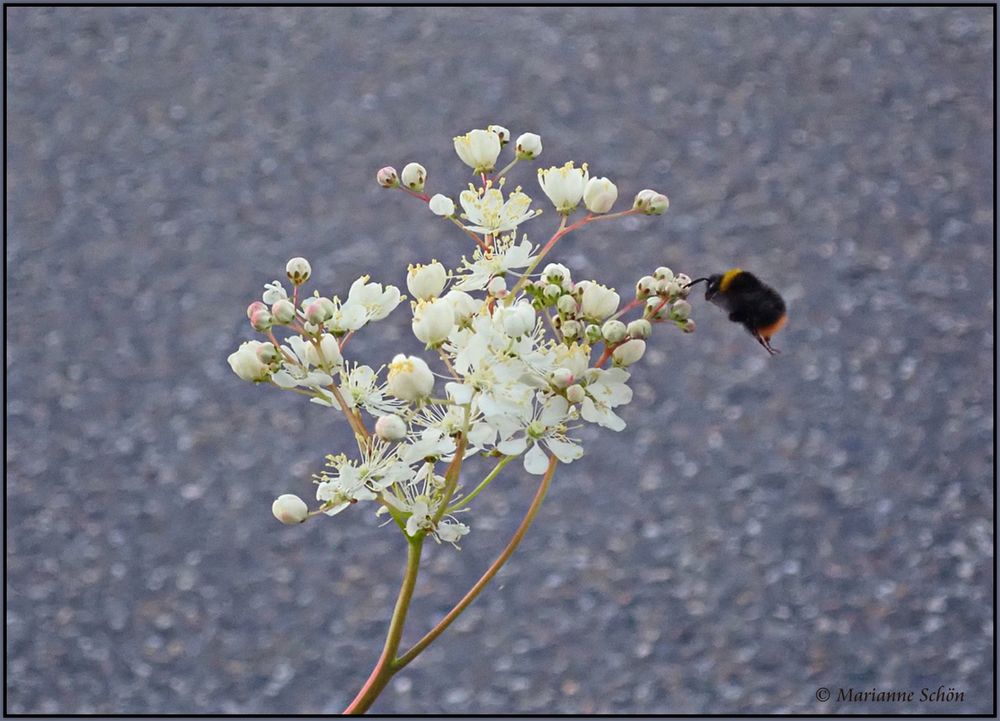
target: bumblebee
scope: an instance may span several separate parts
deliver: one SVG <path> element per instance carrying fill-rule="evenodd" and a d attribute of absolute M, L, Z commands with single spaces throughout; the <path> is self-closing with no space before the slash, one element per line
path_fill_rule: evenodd
<path fill-rule="evenodd" d="M 787 322 L 786 304 L 781 296 L 772 288 L 761 281 L 753 274 L 738 268 L 734 268 L 723 273 L 697 279 L 690 282 L 686 287 L 690 287 L 700 282 L 706 282 L 705 299 L 729 312 L 729 320 L 742 324 L 771 355 L 781 352 L 770 345 L 770 340 Z"/>

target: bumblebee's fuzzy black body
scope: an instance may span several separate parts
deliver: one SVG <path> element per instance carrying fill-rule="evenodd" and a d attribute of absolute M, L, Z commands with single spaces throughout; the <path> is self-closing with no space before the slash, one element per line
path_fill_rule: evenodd
<path fill-rule="evenodd" d="M 772 288 L 761 281 L 754 275 L 736 267 L 722 274 L 717 274 L 693 281 L 690 285 L 705 280 L 706 284 L 705 299 L 729 312 L 729 320 L 742 324 L 771 355 L 780 352 L 770 346 L 770 338 L 781 329 L 787 320 L 787 309 L 783 298 Z"/>

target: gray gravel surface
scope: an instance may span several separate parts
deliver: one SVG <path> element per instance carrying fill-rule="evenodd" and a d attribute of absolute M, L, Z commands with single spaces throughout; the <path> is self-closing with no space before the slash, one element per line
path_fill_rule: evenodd
<path fill-rule="evenodd" d="M 457 259 L 466 246 L 417 203 L 374 184 L 376 168 L 419 159 L 429 170 L 431 191 L 457 192 L 468 179 L 451 151 L 451 136 L 491 122 L 542 134 L 547 164 L 574 158 L 617 181 L 625 199 L 646 186 L 664 190 L 673 204 L 666 217 L 593 227 L 566 239 L 558 255 L 579 277 L 592 276 L 623 289 L 660 263 L 697 275 L 740 264 L 785 292 L 792 317 L 773 360 L 716 309 L 696 302 L 697 333 L 659 332 L 635 377 L 626 433 L 585 432 L 589 454 L 559 475 L 536 524 L 508 568 L 453 629 L 394 681 L 374 710 L 387 713 L 494 712 L 988 712 L 992 710 L 993 576 L 992 12 L 989 8 L 914 9 L 70 9 L 7 8 L 7 702 L 9 711 L 41 713 L 338 712 L 364 680 L 379 651 L 401 569 L 403 542 L 365 510 L 288 529 L 271 518 L 270 501 L 281 491 L 307 495 L 324 454 L 350 446 L 345 427 L 321 407 L 237 380 L 224 358 L 252 333 L 243 310 L 293 254 L 309 256 L 322 289 L 342 291 L 362 271 L 401 285 L 408 260 Z M 530 500 L 534 481 L 517 471 L 487 495 L 462 550 L 431 548 L 406 637 L 425 631 L 492 560 Z M 352 348 L 378 360 L 418 347 L 401 310 Z M 914 690 L 911 704 L 818 702 L 820 687 Z M 958 703 L 920 702 L 921 687 L 963 691 Z M 519 168 L 512 178 L 539 197 L 531 168 Z M 527 227 L 538 236 L 555 224 L 550 212 Z"/>

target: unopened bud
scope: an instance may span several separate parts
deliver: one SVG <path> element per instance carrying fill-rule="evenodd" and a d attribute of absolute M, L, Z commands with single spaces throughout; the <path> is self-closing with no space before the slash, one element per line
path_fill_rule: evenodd
<path fill-rule="evenodd" d="M 281 324 L 290 324 L 295 318 L 295 307 L 292 302 L 286 299 L 280 299 L 273 304 L 271 308 L 271 312 L 276 323 Z"/>
<path fill-rule="evenodd" d="M 491 132 L 496 133 L 500 140 L 501 146 L 505 145 L 510 139 L 510 131 L 505 127 L 498 125 L 488 125 L 487 130 Z"/>
<path fill-rule="evenodd" d="M 652 334 L 652 327 L 649 321 L 644 319 L 636 319 L 629 323 L 627 327 L 628 336 L 633 339 L 646 339 Z"/>
<path fill-rule="evenodd" d="M 261 310 L 267 310 L 267 306 L 263 302 L 259 301 L 255 301 L 248 305 L 246 313 L 248 318 L 252 318 L 255 313 Z"/>
<path fill-rule="evenodd" d="M 669 206 L 669 201 L 666 196 L 649 189 L 644 189 L 637 194 L 634 199 L 633 208 L 647 215 L 658 215 L 664 213 Z"/>
<path fill-rule="evenodd" d="M 586 395 L 585 389 L 579 384 L 570 385 L 566 390 L 566 394 L 567 400 L 571 403 L 580 403 L 585 399 Z"/>
<path fill-rule="evenodd" d="M 663 280 L 670 281 L 674 279 L 674 274 L 672 270 L 667 267 L 661 266 L 656 269 L 653 274 L 653 277 L 658 280 Z"/>
<path fill-rule="evenodd" d="M 256 353 L 258 360 L 265 365 L 269 365 L 278 361 L 281 359 L 281 352 L 271 343 L 263 343 L 256 347 Z"/>
<path fill-rule="evenodd" d="M 562 288 L 558 285 L 554 284 L 550 284 L 544 287 L 543 295 L 547 301 L 551 303 L 556 301 L 562 294 Z"/>
<path fill-rule="evenodd" d="M 406 436 L 407 430 L 406 423 L 398 415 L 390 414 L 379 418 L 376 422 L 375 427 L 375 432 L 377 436 L 383 440 L 391 442 L 402 440 Z"/>
<path fill-rule="evenodd" d="M 592 177 L 586 183 L 583 198 L 585 205 L 590 212 L 600 214 L 608 212 L 614 204 L 618 195 L 618 190 L 614 183 L 607 178 Z"/>
<path fill-rule="evenodd" d="M 300 257 L 296 257 L 289 260 L 286 266 L 286 274 L 290 281 L 295 285 L 300 285 L 308 280 L 311 274 L 311 267 L 309 263 L 305 258 Z"/>
<path fill-rule="evenodd" d="M 556 304 L 559 312 L 565 315 L 574 315 L 577 310 L 577 303 L 575 298 L 572 295 L 567 294 L 560 296 Z"/>
<path fill-rule="evenodd" d="M 506 295 L 507 287 L 506 280 L 501 276 L 494 276 L 489 282 L 487 286 L 487 291 L 491 296 L 502 297 Z"/>
<path fill-rule="evenodd" d="M 580 322 L 573 320 L 566 320 L 561 323 L 560 331 L 565 339 L 573 339 L 579 336 L 581 329 Z"/>
<path fill-rule="evenodd" d="M 691 306 L 688 301 L 681 299 L 674 302 L 671 307 L 670 314 L 671 319 L 678 321 L 685 320 L 689 317 L 691 310 Z"/>
<path fill-rule="evenodd" d="M 621 320 L 614 319 L 604 323 L 601 329 L 604 340 L 610 343 L 618 343 L 625 339 L 627 332 L 625 324 Z"/>
<path fill-rule="evenodd" d="M 377 174 L 377 183 L 384 188 L 396 188 L 399 184 L 399 180 L 395 167 L 387 166 L 379 170 Z"/>
<path fill-rule="evenodd" d="M 273 324 L 273 317 L 270 311 L 266 309 L 260 309 L 254 312 L 250 319 L 251 326 L 256 330 L 262 332 L 270 329 Z"/>
<path fill-rule="evenodd" d="M 644 317 L 651 320 L 663 320 L 666 316 L 665 305 L 661 299 L 657 297 L 650 297 L 647 301 L 644 311 Z"/>
<path fill-rule="evenodd" d="M 636 285 L 636 294 L 638 299 L 646 299 L 653 291 L 653 287 L 655 283 L 654 277 L 647 275 L 640 278 Z"/>
<path fill-rule="evenodd" d="M 320 298 L 304 307 L 304 314 L 307 322 L 318 326 L 330 319 L 333 316 L 326 304 L 322 303 Z"/>
<path fill-rule="evenodd" d="M 436 215 L 444 217 L 451 217 L 455 215 L 456 209 L 455 202 L 448 197 L 441 194 L 436 194 L 429 200 L 429 208 Z"/>
<path fill-rule="evenodd" d="M 418 192 L 422 191 L 424 187 L 427 173 L 425 168 L 421 165 L 415 162 L 411 162 L 404 166 L 400 177 L 403 185 L 411 190 Z"/>
<path fill-rule="evenodd" d="M 681 328 L 685 333 L 693 333 L 696 329 L 696 325 L 695 321 L 691 319 L 687 319 L 684 324 Z"/>
<path fill-rule="evenodd" d="M 630 340 L 617 347 L 612 354 L 613 361 L 618 365 L 623 366 L 631 365 L 641 359 L 644 354 L 646 346 L 645 341 L 636 339 Z"/>
<path fill-rule="evenodd" d="M 533 159 L 539 156 L 542 150 L 542 143 L 539 135 L 532 133 L 524 133 L 517 138 L 515 147 L 518 159 L 525 160 Z"/>
<path fill-rule="evenodd" d="M 573 372 L 566 368 L 558 368 L 551 373 L 551 384 L 557 388 L 565 388 L 572 384 L 574 380 Z"/>
<path fill-rule="evenodd" d="M 602 338 L 601 327 L 594 324 L 589 324 L 585 330 L 585 336 L 587 341 L 592 345 L 598 343 Z"/>
<path fill-rule="evenodd" d="M 308 517 L 308 507 L 302 499 L 294 494 L 285 494 L 278 497 L 272 504 L 272 513 L 282 523 L 288 525 L 294 525 L 304 522 Z"/>

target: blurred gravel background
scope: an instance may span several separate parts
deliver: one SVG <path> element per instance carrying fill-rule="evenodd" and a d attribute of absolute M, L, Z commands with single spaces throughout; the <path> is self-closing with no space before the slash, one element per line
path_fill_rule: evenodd
<path fill-rule="evenodd" d="M 451 148 L 451 136 L 493 122 L 542 135 L 546 165 L 575 159 L 618 181 L 624 203 L 643 186 L 664 190 L 673 203 L 667 216 L 588 228 L 564 241 L 557 259 L 624 290 L 660 263 L 698 276 L 739 263 L 786 293 L 792 317 L 773 360 L 716 309 L 696 302 L 697 334 L 659 333 L 638 371 L 625 434 L 585 432 L 589 454 L 559 474 L 538 522 L 508 568 L 454 628 L 394 682 L 374 709 L 381 712 L 991 712 L 993 644 L 992 10 L 988 9 L 349 9 L 7 9 L 7 695 L 8 711 L 41 713 L 339 712 L 375 662 L 401 570 L 403 543 L 366 511 L 285 529 L 269 513 L 275 494 L 308 494 L 324 453 L 350 447 L 343 423 L 317 405 L 238 381 L 224 360 L 251 332 L 243 310 L 294 254 L 310 257 L 321 289 L 342 291 L 363 271 L 401 286 L 408 260 L 456 260 L 466 245 L 415 202 L 374 185 L 376 168 L 419 159 L 429 170 L 431 192 L 456 193 L 468 179 Z M 461 552 L 434 546 L 419 587 L 406 638 L 427 630 L 493 559 L 528 504 L 535 483 L 518 471 L 490 493 Z M 815 701 L 817 686 L 916 690 L 942 685 L 965 693 L 962 703 L 854 704 Z M 402 309 L 352 348 L 381 360 L 417 348 Z M 548 211 L 526 228 L 543 241 L 556 220 Z M 540 198 L 530 166 L 512 177 Z"/>

